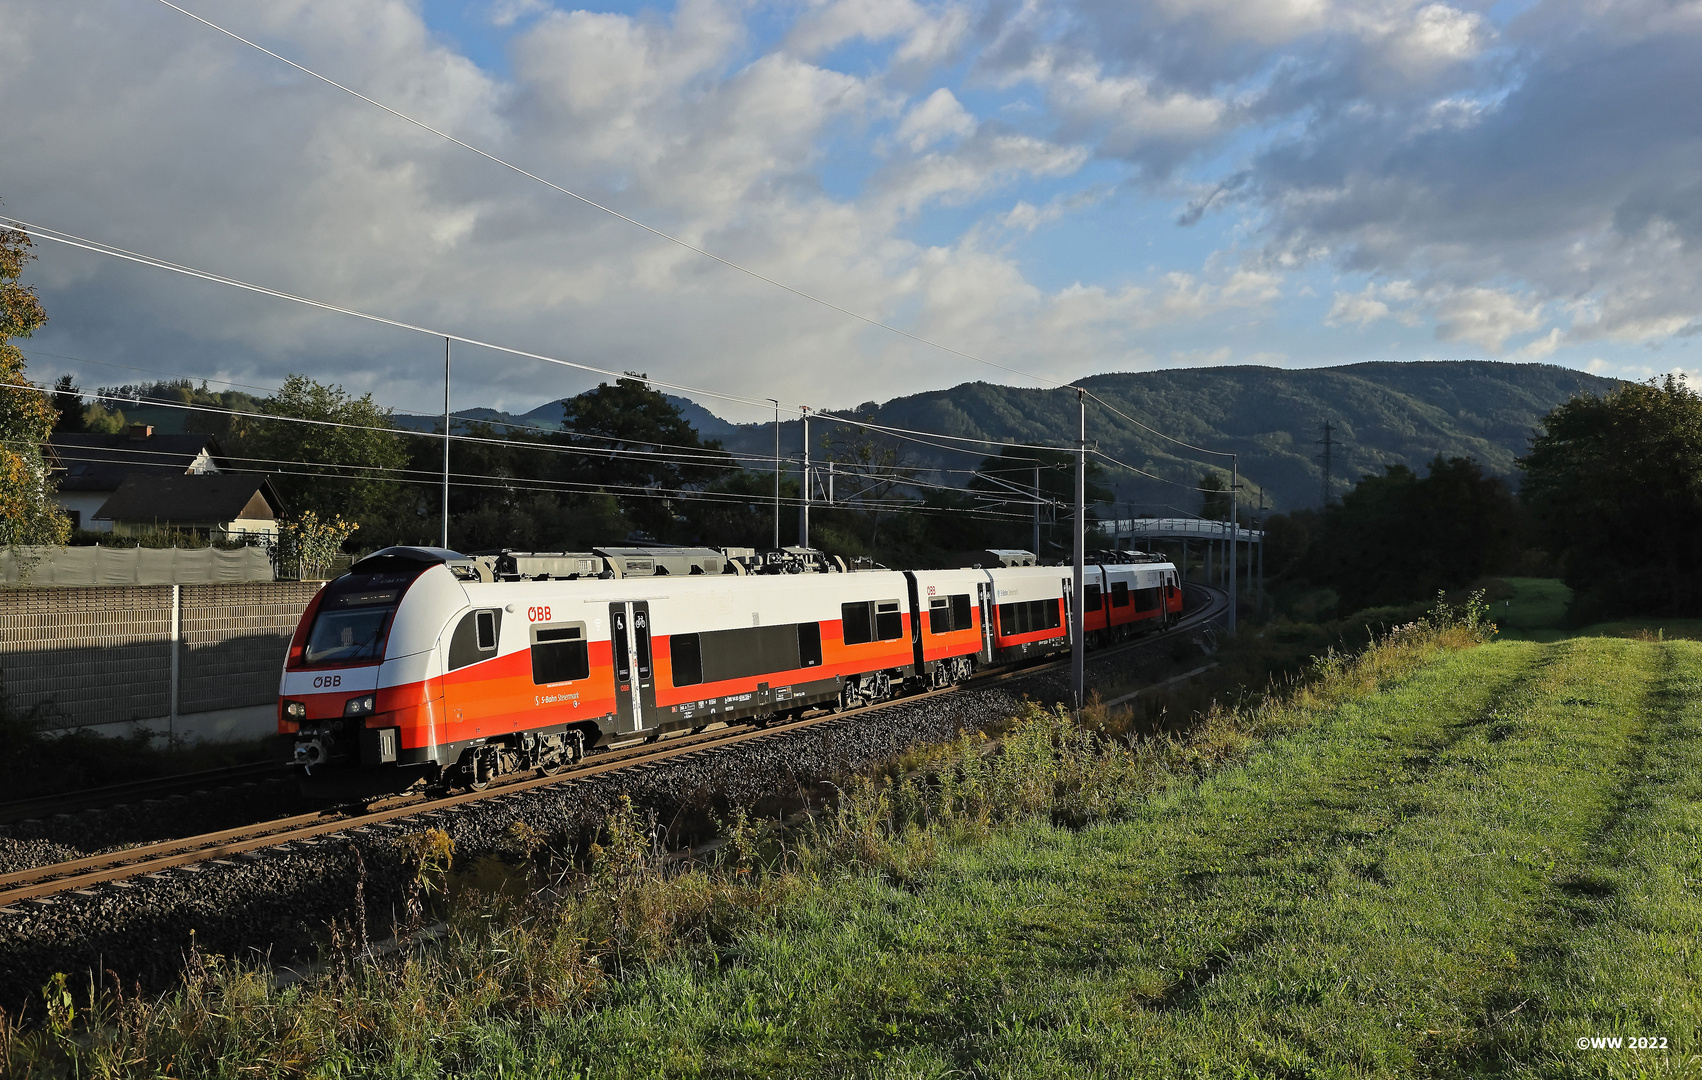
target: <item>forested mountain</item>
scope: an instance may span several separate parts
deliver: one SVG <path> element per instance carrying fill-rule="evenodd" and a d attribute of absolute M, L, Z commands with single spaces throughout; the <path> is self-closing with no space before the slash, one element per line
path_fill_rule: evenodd
<path fill-rule="evenodd" d="M 1329 368 L 1289 369 L 1249 366 L 1179 369 L 1091 376 L 1080 383 L 1117 409 L 1176 438 L 1200 447 L 1237 452 L 1248 497 L 1281 512 L 1320 504 L 1320 441 L 1324 422 L 1334 425 L 1333 492 L 1339 496 L 1361 475 L 1397 463 L 1419 469 L 1437 455 L 1476 457 L 1488 472 L 1516 479 L 1514 458 L 1524 453 L 1542 415 L 1577 394 L 1603 394 L 1616 381 L 1553 365 L 1474 361 L 1371 363 Z M 1075 393 L 1068 390 L 1039 391 L 980 382 L 834 411 L 878 424 L 965 437 L 1062 445 L 1076 429 Z M 1206 466 L 1222 461 L 1169 443 L 1089 403 L 1088 439 L 1104 453 L 1152 473 L 1194 486 Z M 1110 467 L 1104 480 L 1125 504 L 1117 513 L 1196 512 L 1199 494 Z M 773 452 L 772 424 L 731 425 L 691 402 L 670 398 L 705 439 L 718 439 L 729 449 L 763 457 Z M 969 446 L 963 454 L 906 441 L 898 447 L 901 462 L 924 471 L 974 468 L 988 450 Z M 812 453 L 845 452 L 850 442 L 873 437 L 824 418 L 811 421 Z M 478 408 L 456 414 L 471 419 L 555 428 L 560 423 L 561 403 L 551 402 L 518 417 Z M 783 423 L 782 446 L 789 455 L 798 453 L 800 435 L 796 419 Z M 432 418 L 397 416 L 399 426 L 431 427 Z M 967 477 L 947 472 L 939 478 L 961 484 Z"/>
<path fill-rule="evenodd" d="M 1361 475 L 1397 463 L 1419 469 L 1438 454 L 1475 457 L 1491 473 L 1517 478 L 1514 458 L 1524 453 L 1541 417 L 1576 394 L 1601 394 L 1616 382 L 1555 365 L 1472 361 L 1374 363 L 1313 370 L 1244 366 L 1183 369 L 1100 375 L 1083 378 L 1080 384 L 1128 415 L 1195 446 L 1237 452 L 1248 494 L 1256 505 L 1261 487 L 1269 507 L 1284 512 L 1321 502 L 1321 424 L 1334 425 L 1333 492 L 1338 496 Z M 1075 392 L 1032 390 L 970 382 L 948 389 L 858 406 L 841 414 L 893 426 L 961 436 L 1058 444 L 1071 437 L 1077 425 Z M 1124 462 L 1174 480 L 1197 482 L 1205 462 L 1225 462 L 1165 442 L 1089 402 L 1089 444 Z M 1197 511 L 1199 495 L 1109 467 L 1105 479 L 1133 513 L 1168 513 L 1167 505 Z M 903 458 L 925 468 L 973 468 L 982 451 L 957 455 L 906 442 Z M 753 424 L 722 440 L 731 449 L 771 453 L 772 427 Z M 799 445 L 795 420 L 782 435 L 784 448 Z M 841 424 L 812 421 L 812 441 Z"/>

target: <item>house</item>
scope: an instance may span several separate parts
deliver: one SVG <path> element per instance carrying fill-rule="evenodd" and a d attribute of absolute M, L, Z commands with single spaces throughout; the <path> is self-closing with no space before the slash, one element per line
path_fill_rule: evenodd
<path fill-rule="evenodd" d="M 93 515 L 92 521 L 119 536 L 168 528 L 192 532 L 213 539 L 233 540 L 260 537 L 276 539 L 282 503 L 267 477 L 259 474 L 225 473 L 158 474 L 137 472 L 127 477 Z"/>
<path fill-rule="evenodd" d="M 112 531 L 113 523 L 96 515 L 130 476 L 175 476 L 220 474 L 220 450 L 211 436 L 196 434 L 155 434 L 152 426 L 138 424 L 119 434 L 75 433 L 54 433 L 46 446 L 57 485 L 55 500 L 70 517 L 73 527 L 93 531 Z"/>

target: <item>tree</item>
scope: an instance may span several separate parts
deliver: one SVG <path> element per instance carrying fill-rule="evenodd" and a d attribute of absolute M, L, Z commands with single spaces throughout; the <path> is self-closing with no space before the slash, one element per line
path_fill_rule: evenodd
<path fill-rule="evenodd" d="M 1228 486 L 1216 472 L 1207 472 L 1201 478 L 1199 486 L 1202 490 L 1200 517 L 1207 520 L 1222 521 L 1230 521 L 1232 505 Z"/>
<path fill-rule="evenodd" d="M 231 434 L 232 420 L 228 412 L 262 412 L 261 400 L 247 393 L 233 390 L 211 391 L 204 379 L 198 387 L 189 379 L 172 379 L 153 382 L 99 387 L 98 398 L 128 400 L 140 406 L 158 403 L 173 407 L 186 405 L 205 407 L 192 409 L 172 409 L 181 416 L 184 432 L 212 435 L 222 440 Z M 88 413 L 91 425 L 100 422 L 97 406 Z"/>
<path fill-rule="evenodd" d="M 896 513 L 891 504 L 912 501 L 903 491 L 919 470 L 903 458 L 899 444 L 896 440 L 878 439 L 865 431 L 849 440 L 836 441 L 831 432 L 823 437 L 820 467 L 812 466 L 817 487 L 812 493 L 814 500 L 823 498 L 827 472 L 831 470 L 835 505 L 843 510 L 837 514 L 849 526 L 854 517 L 860 517 L 867 533 L 866 545 L 870 552 L 880 550 L 882 525 Z"/>
<path fill-rule="evenodd" d="M 361 526 L 344 520 L 339 515 L 323 521 L 310 509 L 295 517 L 280 522 L 281 538 L 288 554 L 293 557 L 297 570 L 302 580 L 323 580 L 326 571 L 345 542 Z"/>
<path fill-rule="evenodd" d="M 57 415 L 49 397 L 26 378 L 24 357 L 10 339 L 30 336 L 47 318 L 32 288 L 18 283 L 24 266 L 32 258 L 30 237 L 20 231 L 0 228 L 0 544 L 61 544 L 69 537 L 69 520 L 52 500 L 53 484 L 42 448 L 52 432 Z"/>
<path fill-rule="evenodd" d="M 61 376 L 55 384 L 53 395 L 53 406 L 57 414 L 54 429 L 55 433 L 80 433 L 87 430 L 82 394 L 70 374 Z"/>
<path fill-rule="evenodd" d="M 677 539 L 686 526 L 680 502 L 724 474 L 734 461 L 714 440 L 704 441 L 666 396 L 648 387 L 645 374 L 632 374 L 564 401 L 564 432 L 556 440 L 580 451 L 564 459 L 567 479 L 604 486 L 616 497 L 622 512 L 652 538 L 663 540 Z"/>
<path fill-rule="evenodd" d="M 1338 503 L 1325 510 L 1305 556 L 1300 561 L 1299 574 L 1314 584 L 1331 586 L 1340 594 L 1343 611 L 1422 600 L 1440 589 L 1460 588 L 1509 564 L 1520 549 L 1521 519 L 1517 501 L 1501 478 L 1485 475 L 1480 464 L 1470 458 L 1436 456 L 1423 479 L 1405 465 L 1387 466 L 1383 475 L 1366 475 Z"/>
<path fill-rule="evenodd" d="M 1702 601 L 1702 570 L 1697 559 L 1699 531 L 1702 527 L 1702 397 L 1672 375 L 1644 384 L 1628 384 L 1601 397 L 1577 396 L 1549 413 L 1520 466 L 1524 473 L 1523 494 L 1536 525 L 1562 563 L 1566 582 L 1575 590 L 1573 618 L 1587 620 L 1625 614 L 1694 615 Z"/>
<path fill-rule="evenodd" d="M 232 426 L 229 449 L 240 468 L 269 473 L 292 515 L 314 514 L 324 522 L 341 516 L 361 527 L 391 524 L 404 500 L 401 479 L 409 458 L 401 435 L 392 432 L 391 411 L 374 405 L 370 393 L 355 398 L 338 385 L 322 384 L 302 374 L 291 374 L 277 392 L 259 403 L 264 413 L 322 423 L 300 423 L 283 420 L 240 420 Z"/>

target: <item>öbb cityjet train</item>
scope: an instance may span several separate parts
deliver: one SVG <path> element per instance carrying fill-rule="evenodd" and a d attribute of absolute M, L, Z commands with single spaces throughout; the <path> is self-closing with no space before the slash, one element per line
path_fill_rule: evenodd
<path fill-rule="evenodd" d="M 281 681 L 278 731 L 295 739 L 295 760 L 311 788 L 347 797 L 395 791 L 420 783 L 480 788 L 501 773 L 531 768 L 547 774 L 568 766 L 596 746 L 730 721 L 791 717 L 813 708 L 841 709 L 966 680 L 977 668 L 1047 656 L 1068 649 L 1070 568 L 1028 565 L 925 571 L 853 570 L 805 548 L 758 555 L 733 549 L 604 549 L 584 554 L 465 556 L 445 549 L 395 546 L 365 557 L 315 595 L 292 638 Z M 1091 645 L 1162 627 L 1181 615 L 1182 598 L 1175 566 L 1150 556 L 1143 561 L 1088 566 L 1084 620 Z"/>

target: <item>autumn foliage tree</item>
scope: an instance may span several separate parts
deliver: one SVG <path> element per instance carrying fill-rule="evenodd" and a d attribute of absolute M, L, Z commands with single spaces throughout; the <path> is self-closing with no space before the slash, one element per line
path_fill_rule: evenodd
<path fill-rule="evenodd" d="M 42 448 L 59 418 L 49 395 L 27 380 L 23 355 L 11 340 L 30 336 L 47 318 L 32 288 L 18 282 L 24 266 L 32 257 L 29 235 L 17 230 L 0 229 L 0 545 L 64 543 L 69 533 L 69 521 L 51 498 L 53 487 Z"/>

